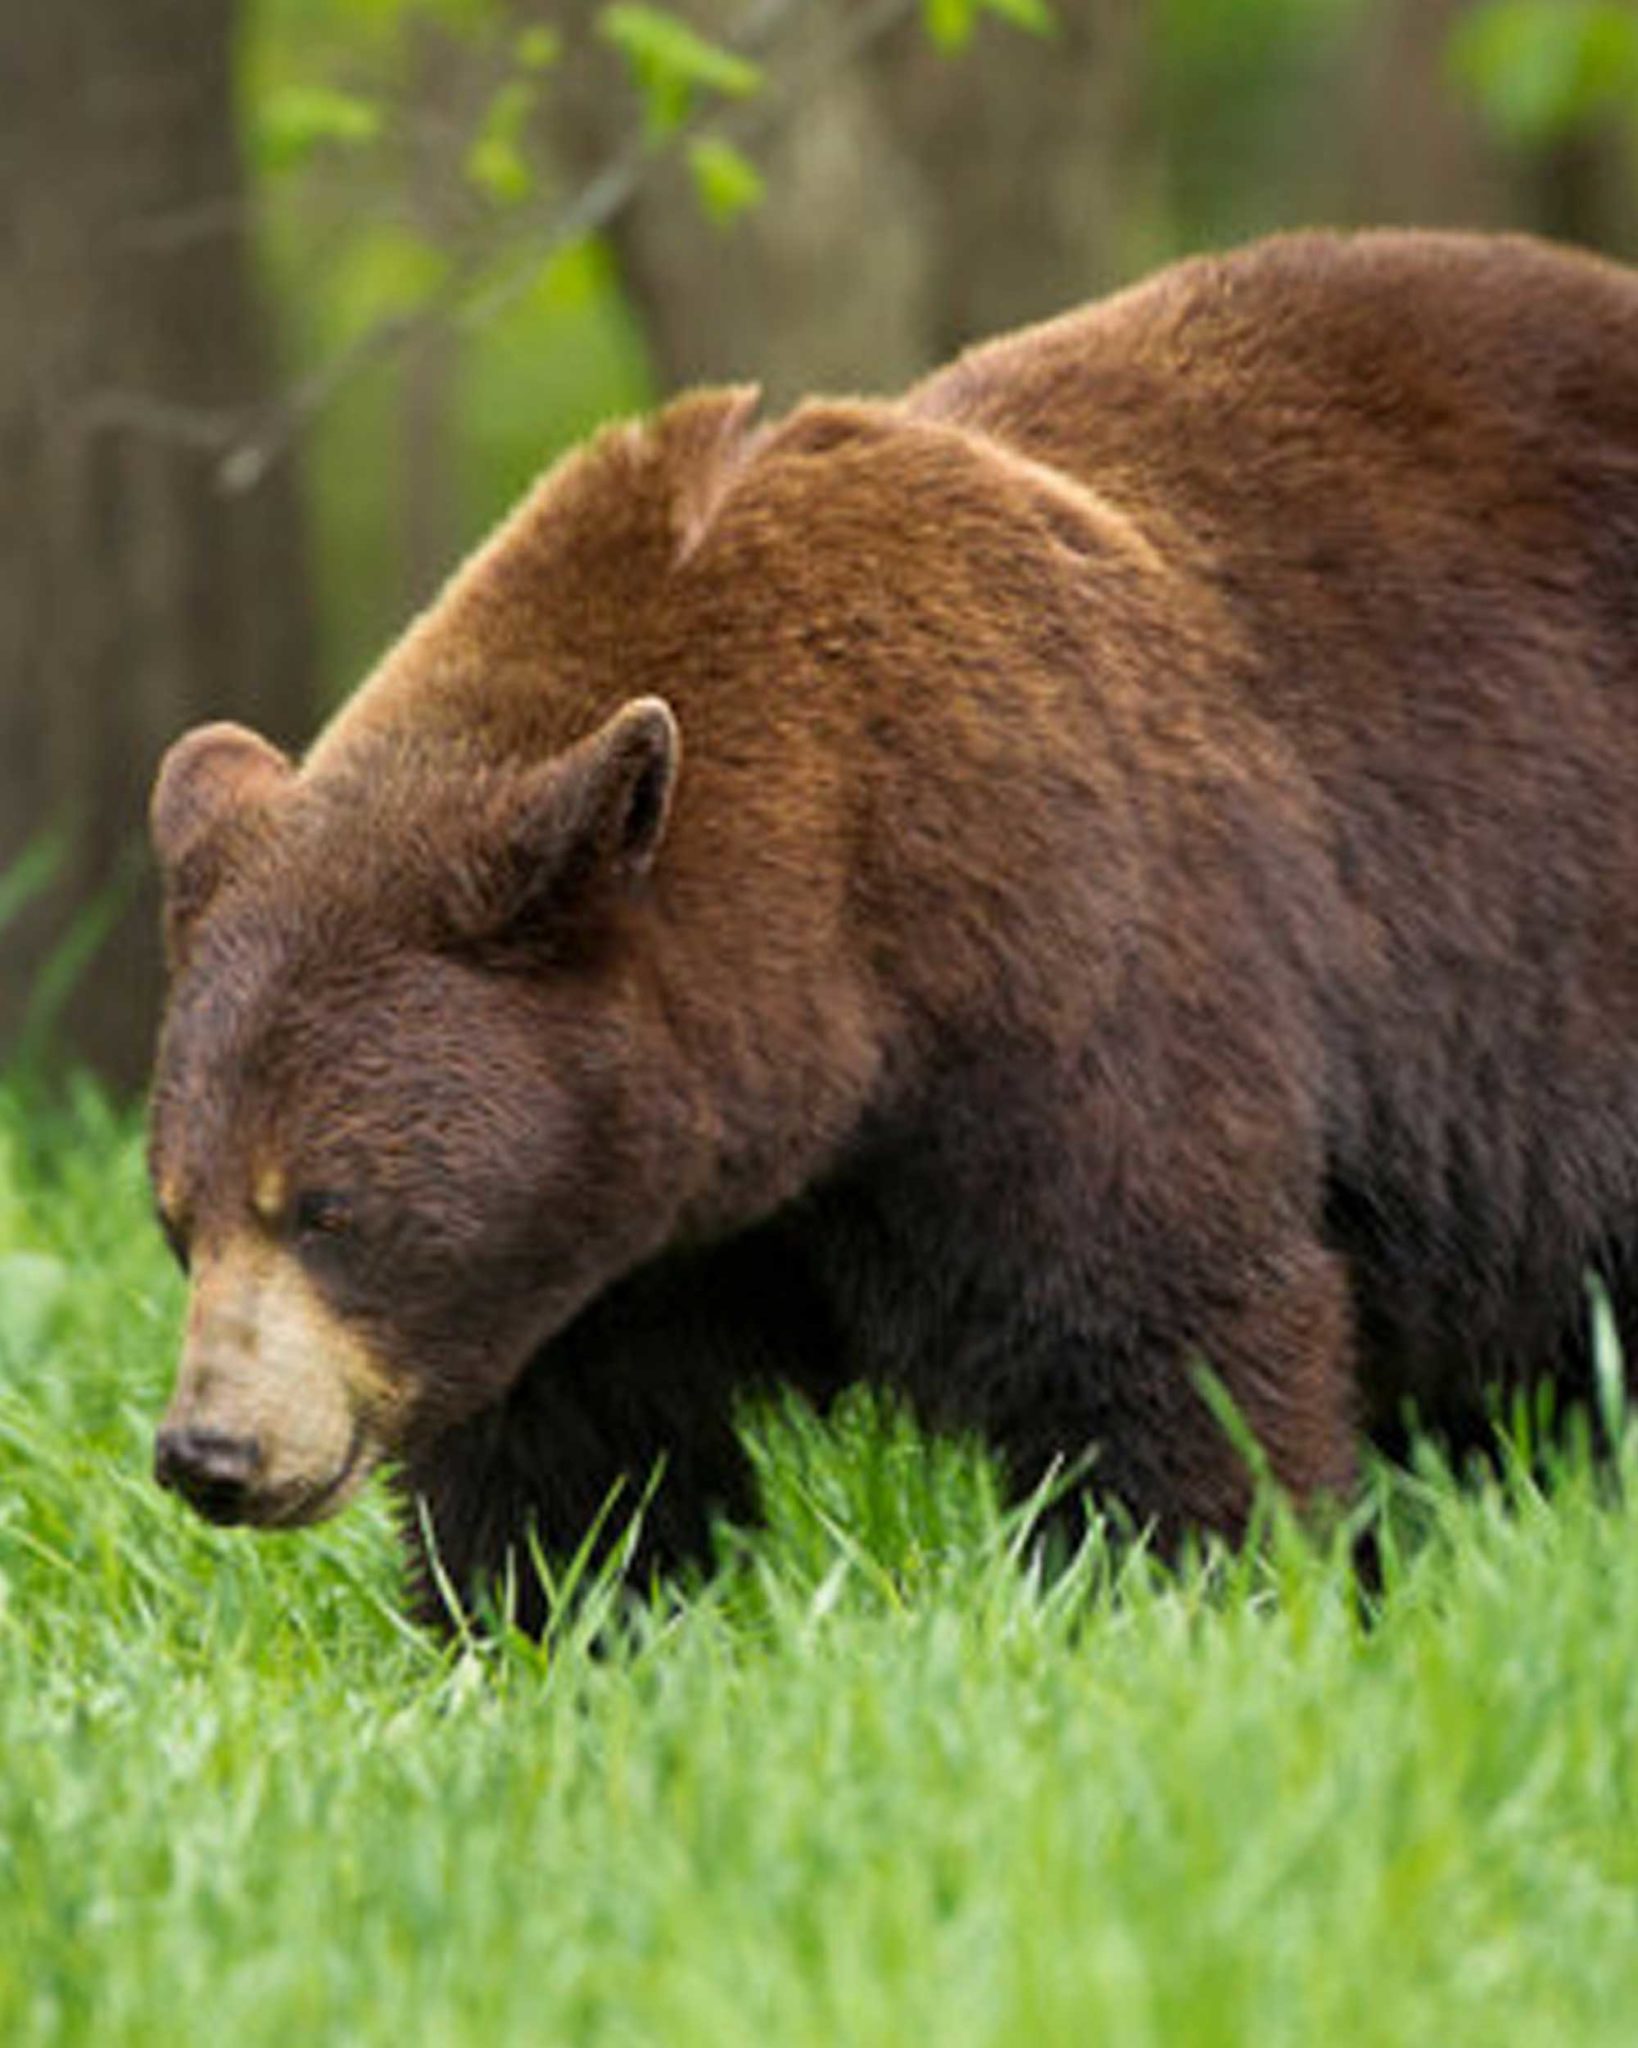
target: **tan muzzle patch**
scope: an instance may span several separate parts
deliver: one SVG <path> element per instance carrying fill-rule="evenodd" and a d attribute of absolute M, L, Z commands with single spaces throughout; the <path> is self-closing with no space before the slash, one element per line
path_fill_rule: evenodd
<path fill-rule="evenodd" d="M 381 1455 L 399 1399 L 378 1362 L 353 1330 L 331 1312 L 292 1254 L 247 1236 L 197 1260 L 177 1385 L 160 1429 L 161 1461 L 180 1490 L 214 1518 L 285 1527 L 325 1518 L 353 1497 Z M 232 1511 L 218 1514 L 205 1497 L 212 1461 L 234 1463 Z M 192 1485 L 190 1464 L 196 1464 L 206 1478 Z"/>

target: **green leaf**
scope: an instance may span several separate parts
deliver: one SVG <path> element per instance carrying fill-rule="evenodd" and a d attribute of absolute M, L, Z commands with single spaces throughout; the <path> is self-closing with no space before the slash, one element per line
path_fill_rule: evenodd
<path fill-rule="evenodd" d="M 688 150 L 688 161 L 696 192 L 707 215 L 720 226 L 727 226 L 744 213 L 755 208 L 764 196 L 765 182 L 760 172 L 738 148 L 718 136 L 695 139 Z"/>
<path fill-rule="evenodd" d="M 437 294 L 448 279 L 450 260 L 447 250 L 399 225 L 373 225 L 356 241 L 346 265 L 334 282 L 329 306 L 341 339 L 362 331 L 375 321 L 416 310 Z"/>
<path fill-rule="evenodd" d="M 980 0 L 922 0 L 922 18 L 925 31 L 936 47 L 947 54 L 954 54 L 964 48 L 972 36 L 980 10 Z"/>
<path fill-rule="evenodd" d="M 522 146 L 526 125 L 536 99 L 536 88 L 529 78 L 515 77 L 502 86 L 492 98 L 462 167 L 467 180 L 498 204 L 509 205 L 527 197 L 534 187 L 534 174 Z"/>
<path fill-rule="evenodd" d="M 1536 146 L 1600 122 L 1622 106 L 1638 118 L 1638 13 L 1611 0 L 1492 0 L 1462 21 L 1449 43 L 1449 64 L 1457 82 L 1501 135 L 1520 143 Z"/>
<path fill-rule="evenodd" d="M 381 108 L 369 100 L 329 87 L 305 84 L 287 86 L 267 94 L 256 110 L 252 126 L 251 151 L 256 165 L 267 172 L 281 172 L 300 166 L 321 146 L 360 147 L 376 140 L 382 129 Z"/>
<path fill-rule="evenodd" d="M 390 26 L 400 29 L 407 15 L 417 13 L 429 17 L 450 33 L 473 38 L 481 37 L 492 24 L 494 15 L 494 0 L 369 0 L 371 9 L 385 16 Z"/>
<path fill-rule="evenodd" d="M 763 73 L 757 64 L 705 38 L 668 11 L 632 1 L 607 8 L 599 19 L 599 32 L 623 53 L 643 96 L 648 130 L 655 139 L 670 133 L 686 119 L 699 91 L 732 98 L 748 98 L 761 86 Z"/>
<path fill-rule="evenodd" d="M 946 54 L 956 54 L 968 45 L 982 15 L 988 13 L 1018 29 L 1041 36 L 1055 34 L 1058 23 L 1047 0 L 922 0 L 921 10 L 924 29 L 935 46 Z"/>
<path fill-rule="evenodd" d="M 1057 19 L 1046 0 L 980 0 L 984 10 L 1020 30 L 1039 36 L 1051 36 L 1057 33 Z"/>
<path fill-rule="evenodd" d="M 557 33 L 543 25 L 537 25 L 526 29 L 519 35 L 514 46 L 514 59 L 520 69 L 532 72 L 544 71 L 557 62 L 562 52 L 562 39 Z"/>
<path fill-rule="evenodd" d="M 527 197 L 533 188 L 533 174 L 521 151 L 507 137 L 491 136 L 477 140 L 468 152 L 464 167 L 466 180 L 499 205 L 512 205 Z"/>

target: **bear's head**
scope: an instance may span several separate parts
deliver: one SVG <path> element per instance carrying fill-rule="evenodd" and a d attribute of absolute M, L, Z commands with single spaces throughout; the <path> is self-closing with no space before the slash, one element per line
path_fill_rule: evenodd
<path fill-rule="evenodd" d="M 667 1050 L 656 946 L 632 941 L 651 911 L 649 874 L 666 833 L 681 751 L 675 717 L 662 699 L 634 698 L 576 744 L 534 763 L 458 756 L 381 733 L 319 769 L 298 770 L 269 744 L 236 725 L 202 727 L 172 747 L 154 789 L 151 830 L 164 882 L 172 981 L 151 1099 L 151 1166 L 159 1216 L 192 1284 L 180 1373 L 157 1443 L 157 1475 L 213 1519 L 275 1525 L 312 1521 L 341 1505 L 382 1455 L 398 1454 L 504 1395 L 538 1347 L 611 1279 L 651 1253 L 672 1234 L 703 1146 L 701 1109 Z"/>

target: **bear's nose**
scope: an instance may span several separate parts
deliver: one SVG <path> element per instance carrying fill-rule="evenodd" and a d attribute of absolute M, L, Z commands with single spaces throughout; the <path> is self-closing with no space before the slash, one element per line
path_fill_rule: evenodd
<path fill-rule="evenodd" d="M 262 1463 L 260 1442 L 255 1438 L 204 1427 L 180 1426 L 161 1429 L 156 1439 L 154 1474 L 159 1485 L 179 1492 L 204 1518 L 221 1524 L 243 1520 L 250 1484 Z"/>

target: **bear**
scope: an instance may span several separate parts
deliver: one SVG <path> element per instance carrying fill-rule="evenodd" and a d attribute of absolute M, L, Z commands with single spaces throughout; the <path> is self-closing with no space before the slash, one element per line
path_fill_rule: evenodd
<path fill-rule="evenodd" d="M 241 726 L 209 724 L 173 744 L 151 801 L 170 976 L 151 1097 L 151 1169 L 160 1222 L 191 1278 L 181 1365 L 155 1448 L 157 1478 L 215 1521 L 289 1527 L 331 1514 L 386 1460 L 421 1612 L 477 1609 L 505 1583 L 525 1629 L 548 1611 L 531 1557 L 574 1554 L 622 1487 L 648 1497 L 632 1569 L 660 1574 L 709 1556 L 715 1520 L 755 1511 L 735 1417 L 748 1392 L 781 1386 L 821 1408 L 851 1384 L 879 1386 L 928 1426 L 982 1439 L 1021 1495 L 1068 1466 L 1113 1518 L 1172 1550 L 1193 1532 L 1239 1541 L 1263 1480 L 1305 1508 L 1348 1498 L 1363 1447 L 1419 1419 L 1466 1441 L 1509 1391 L 1588 1395 L 1587 1274 L 1602 1275 L 1629 1358 L 1638 1355 L 1638 279 L 1614 263 L 1522 238 L 1386 230 L 1292 235 L 1181 263 L 1088 308 L 971 350 L 897 399 L 813 400 L 765 421 L 754 389 L 699 392 L 602 434 L 552 468 L 324 728 L 299 765 Z"/>

